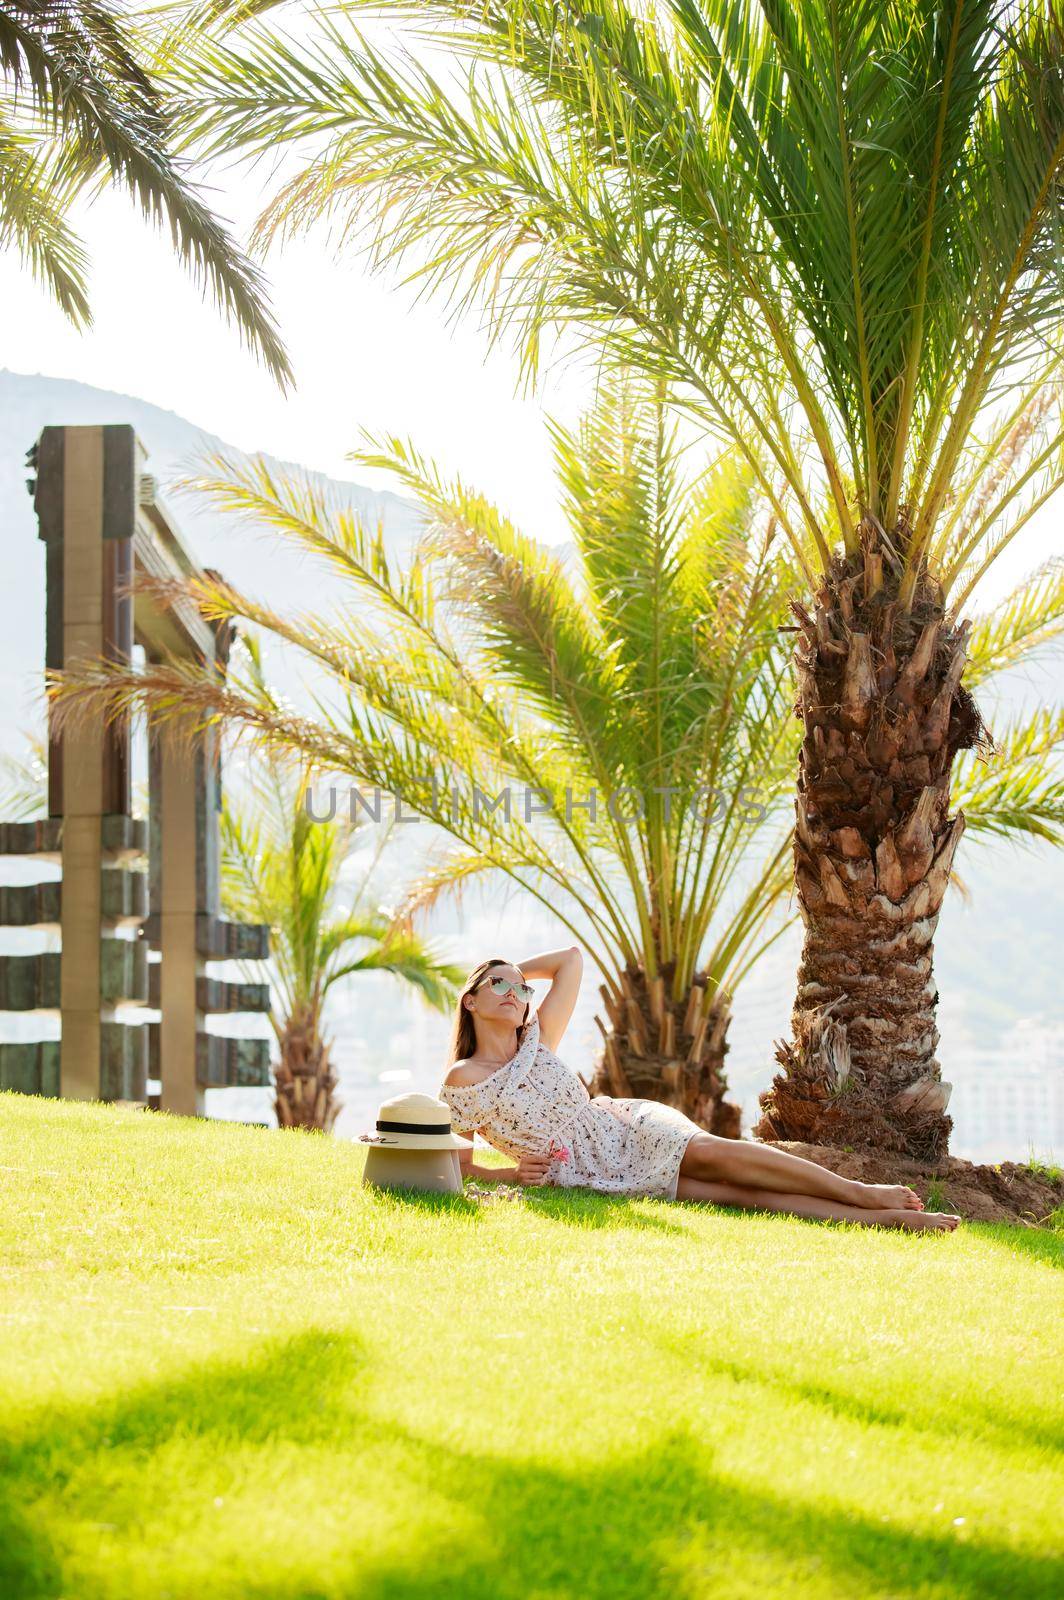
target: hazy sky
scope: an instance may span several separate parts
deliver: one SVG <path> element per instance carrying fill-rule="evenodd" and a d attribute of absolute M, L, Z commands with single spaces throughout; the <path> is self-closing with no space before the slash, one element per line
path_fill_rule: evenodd
<path fill-rule="evenodd" d="M 591 394 L 591 377 L 571 370 L 546 383 L 536 400 L 516 396 L 517 363 L 499 348 L 485 359 L 487 341 L 471 320 L 448 330 L 441 303 L 415 302 L 417 287 L 399 288 L 353 260 L 333 260 L 323 234 L 283 247 L 266 261 L 272 299 L 296 374 L 297 390 L 286 398 L 172 254 L 169 239 L 156 234 L 125 197 L 108 193 L 75 216 L 91 254 L 93 329 L 76 332 L 11 251 L 0 253 L 0 303 L 5 307 L 2 363 L 13 371 L 68 378 L 131 394 L 178 413 L 243 449 L 257 449 L 375 487 L 398 487 L 386 474 L 343 460 L 362 427 L 408 435 L 426 452 L 497 501 L 529 535 L 553 542 L 567 533 L 556 503 L 543 412 L 571 424 Z M 252 214 L 258 197 L 245 175 L 242 193 L 230 177 L 224 191 L 210 190 L 214 210 L 240 227 Z"/>

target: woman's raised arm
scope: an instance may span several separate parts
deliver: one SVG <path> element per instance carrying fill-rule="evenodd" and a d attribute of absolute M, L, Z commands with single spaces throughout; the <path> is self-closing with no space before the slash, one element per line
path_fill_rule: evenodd
<path fill-rule="evenodd" d="M 551 1050 L 556 1051 L 574 1010 L 583 975 L 583 955 L 576 945 L 559 950 L 540 954 L 515 963 L 527 979 L 551 978 L 551 987 L 537 1009 L 541 1039 Z"/>

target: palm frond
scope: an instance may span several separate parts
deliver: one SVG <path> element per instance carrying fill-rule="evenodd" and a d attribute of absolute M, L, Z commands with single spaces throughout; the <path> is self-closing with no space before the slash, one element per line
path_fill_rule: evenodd
<path fill-rule="evenodd" d="M 0 14 L 0 83 L 7 81 L 5 112 L 13 135 L 39 133 L 50 141 L 50 153 L 27 168 L 27 155 L 0 140 L 0 166 L 7 169 L 3 187 L 22 198 L 22 210 L 33 206 L 45 233 L 29 256 L 75 322 L 86 321 L 80 251 L 60 220 L 76 194 L 106 180 L 125 190 L 154 224 L 168 226 L 178 257 L 211 292 L 223 313 L 234 321 L 244 341 L 257 352 L 282 390 L 294 377 L 269 304 L 263 274 L 238 247 L 201 198 L 174 151 L 164 93 L 141 59 L 134 30 L 120 8 L 91 0 L 87 5 L 9 6 Z"/>
<path fill-rule="evenodd" d="M 48 753 L 46 740 L 33 734 L 25 734 L 25 754 L 20 757 L 7 753 L 0 756 L 0 807 L 4 820 L 16 821 L 29 820 L 46 814 L 48 802 Z"/>
<path fill-rule="evenodd" d="M 511 333 L 527 376 L 536 374 L 542 337 L 560 330 L 669 383 L 704 424 L 745 453 L 798 558 L 825 562 L 836 533 L 852 551 L 862 510 L 887 520 L 907 559 L 903 607 L 970 462 L 972 437 L 991 429 L 1024 366 L 1042 361 L 1058 336 L 1064 140 L 1064 15 L 1059 0 L 1018 9 L 1007 0 L 964 0 L 931 10 L 914 0 L 885 8 L 868 0 L 812 0 L 799 11 L 774 1 L 676 0 L 658 9 L 605 0 L 560 9 L 552 0 L 441 0 L 366 7 L 349 0 L 298 45 L 259 23 L 205 43 L 178 67 L 175 91 L 186 136 L 195 147 L 256 157 L 281 145 L 310 145 L 308 160 L 260 216 L 259 242 L 328 220 L 341 246 L 365 239 L 376 262 L 412 259 L 411 279 L 449 298 L 457 313 L 485 306 L 491 339 Z M 446 82 L 399 50 L 375 50 L 352 24 L 362 11 L 391 13 L 466 69 Z M 1063 470 L 1055 461 L 1043 492 L 1054 492 Z"/>
<path fill-rule="evenodd" d="M 444 854 L 427 862 L 409 884 L 392 911 L 393 924 L 401 928 L 410 926 L 414 918 L 425 914 L 448 899 L 458 909 L 462 908 L 464 891 L 470 881 L 485 874 L 499 872 L 499 865 L 479 852 L 459 849 L 448 849 Z"/>
<path fill-rule="evenodd" d="M 1064 746 L 1064 711 L 1043 709 L 1028 717 L 1019 717 L 1010 722 L 992 754 L 984 760 L 966 752 L 954 776 L 953 801 L 964 813 L 968 830 L 976 836 L 1001 837 L 1031 841 L 1041 838 L 1057 845 L 1064 843 L 1064 767 L 1060 764 Z"/>
<path fill-rule="evenodd" d="M 223 903 L 227 912 L 270 926 L 272 934 L 270 962 L 285 1017 L 317 1006 L 335 984 L 361 970 L 384 969 L 415 985 L 432 1005 L 447 1009 L 454 1001 L 455 970 L 432 951 L 408 919 L 400 929 L 382 908 L 362 909 L 358 902 L 371 891 L 371 870 L 365 870 L 353 907 L 338 909 L 347 892 L 342 882 L 345 866 L 352 861 L 358 831 L 347 817 L 315 821 L 307 805 L 310 770 L 305 762 L 294 763 L 287 752 L 245 769 L 239 797 L 227 792 L 221 818 Z M 258 639 L 248 637 L 249 679 L 258 691 L 258 704 L 276 713 L 280 703 L 264 678 Z"/>
<path fill-rule="evenodd" d="M 460 987 L 466 975 L 463 969 L 448 961 L 430 944 L 414 933 L 387 933 L 387 924 L 382 917 L 368 923 L 361 919 L 355 920 L 349 940 L 345 935 L 346 924 L 341 920 L 325 931 L 334 938 L 336 954 L 359 938 L 371 940 L 369 947 L 361 954 L 330 965 L 323 987 L 325 993 L 336 983 L 357 972 L 388 971 L 403 984 L 418 992 L 438 1010 L 447 1011 L 456 1004 Z"/>
<path fill-rule="evenodd" d="M 87 282 L 88 258 L 84 247 L 65 219 L 73 196 L 69 186 L 64 187 L 47 158 L 47 147 L 0 118 L 0 247 L 14 248 L 36 278 L 46 285 L 68 319 L 80 329 L 92 323 Z"/>
<path fill-rule="evenodd" d="M 1038 653 L 1064 633 L 1064 558 L 1054 557 L 1042 565 L 990 611 L 975 618 L 969 639 L 964 682 L 971 688 L 977 687 L 995 674 L 1021 662 L 1034 660 Z"/>

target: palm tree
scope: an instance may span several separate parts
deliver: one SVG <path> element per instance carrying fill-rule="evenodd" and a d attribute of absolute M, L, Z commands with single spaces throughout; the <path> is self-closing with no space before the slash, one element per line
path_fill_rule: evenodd
<path fill-rule="evenodd" d="M 423 0 L 359 6 L 340 10 L 416 14 L 420 30 L 470 68 L 454 87 L 416 59 L 392 58 L 366 42 L 345 15 L 322 19 L 320 35 L 299 46 L 258 22 L 224 37 L 205 33 L 169 74 L 184 140 L 192 147 L 251 156 L 298 140 L 302 163 L 264 207 L 254 236 L 260 247 L 329 215 L 346 240 L 368 237 L 375 262 L 414 256 L 413 274 L 488 312 L 492 336 L 512 332 L 526 373 L 534 377 L 545 332 L 572 333 L 668 379 L 688 412 L 743 452 L 805 579 L 794 605 L 800 743 L 793 870 L 805 934 L 792 1029 L 761 1125 L 779 1137 L 868 1144 L 929 1156 L 944 1149 L 951 1124 L 938 1062 L 932 939 L 965 817 L 950 810 L 950 778 L 958 755 L 986 745 L 986 730 L 964 674 L 972 633 L 966 610 L 992 563 L 1057 488 L 1064 470 L 1060 408 L 1064 11 L 1061 1 L 870 5 L 867 0 L 808 0 L 799 10 L 773 1 L 675 0 L 656 8 L 594 0 L 559 7 L 550 0 Z M 1060 608 L 1059 573 L 1045 604 Z"/>
<path fill-rule="evenodd" d="M 358 828 L 348 818 L 315 822 L 307 806 L 309 774 L 276 755 L 250 774 L 251 802 L 225 797 L 221 817 L 223 906 L 233 918 L 267 924 L 271 930 L 271 985 L 279 1001 L 270 1017 L 280 1051 L 276 1068 L 274 1109 L 279 1126 L 330 1130 L 342 1105 L 335 1097 L 337 1079 L 322 1024 L 333 987 L 360 974 L 383 970 L 418 991 L 432 1007 L 447 1013 L 454 1007 L 465 970 L 443 961 L 413 929 L 408 918 L 398 919 L 386 907 L 366 905 L 373 874 L 392 829 L 385 829 L 353 903 L 341 910 L 342 874 L 360 841 Z M 260 644 L 253 634 L 243 636 L 249 681 L 261 704 L 279 704 L 264 680 Z"/>
<path fill-rule="evenodd" d="M 398 439 L 369 440 L 357 459 L 390 469 L 421 506 L 426 527 L 409 571 L 395 570 L 380 540 L 308 483 L 272 475 L 266 463 L 213 455 L 192 485 L 221 509 L 236 512 L 325 560 L 352 596 L 337 622 L 283 617 L 221 583 L 150 586 L 162 604 L 190 593 L 206 616 L 247 619 L 303 651 L 336 692 L 314 718 L 298 716 L 276 700 L 254 674 L 219 685 L 186 666 L 149 665 L 146 674 L 107 665 L 69 675 L 57 685 L 59 714 L 116 714 L 142 704 L 156 721 L 192 704 L 269 747 L 392 793 L 437 823 L 455 844 L 433 859 L 392 912 L 398 927 L 477 876 L 497 874 L 545 903 L 592 955 L 603 974 L 604 1044 L 590 1092 L 663 1098 L 719 1134 L 739 1136 L 740 1108 L 725 1098 L 727 1030 L 734 990 L 787 924 L 789 830 L 781 815 L 801 730 L 792 715 L 785 636 L 778 630 L 794 571 L 744 462 L 726 454 L 685 484 L 679 481 L 677 439 L 662 400 L 617 379 L 575 433 L 551 428 L 575 549 L 572 567 L 512 527 L 496 508 Z M 1064 836 L 1064 801 L 1050 764 L 1062 732 L 1021 725 L 1008 762 L 973 777 L 972 819 L 988 831 Z M 1009 601 L 980 626 L 975 655 L 988 673 L 1013 663 L 1058 632 L 1064 618 L 1032 628 L 1045 608 Z"/>
<path fill-rule="evenodd" d="M 787 829 L 781 825 L 779 798 L 793 759 L 794 737 L 778 626 L 791 570 L 742 460 L 722 456 L 686 485 L 680 481 L 680 444 L 662 391 L 641 394 L 630 378 L 612 372 L 576 433 L 551 423 L 556 469 L 577 558 L 570 572 L 511 528 L 497 510 L 396 438 L 357 453 L 357 460 L 393 471 L 427 514 L 426 556 L 448 562 L 438 593 L 474 615 L 489 670 L 530 702 L 542 727 L 530 745 L 524 779 L 583 803 L 592 794 L 619 813 L 569 839 L 585 919 L 597 890 L 608 916 L 584 920 L 580 938 L 609 980 L 601 986 L 603 1044 L 589 1092 L 663 1099 L 725 1137 L 740 1137 L 741 1108 L 726 1098 L 725 1055 L 735 989 L 792 918 L 776 916 L 787 890 Z M 455 883 L 453 863 L 412 889 L 407 905 L 416 909 Z"/>
<path fill-rule="evenodd" d="M 260 272 L 235 245 L 191 185 L 174 149 L 161 88 L 145 65 L 145 47 L 126 8 L 100 0 L 74 4 L 64 0 L 18 0 L 0 6 L 0 244 L 13 245 L 76 328 L 90 325 L 86 251 L 68 222 L 71 205 L 82 192 L 110 183 L 127 191 L 153 222 L 167 222 L 181 259 L 211 288 L 220 307 L 231 317 L 283 389 L 293 375 L 269 308 Z"/>

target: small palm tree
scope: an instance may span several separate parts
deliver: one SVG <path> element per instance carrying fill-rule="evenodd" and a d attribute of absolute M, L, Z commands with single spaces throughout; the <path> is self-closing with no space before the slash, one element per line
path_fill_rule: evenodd
<path fill-rule="evenodd" d="M 223 906 L 235 919 L 269 924 L 271 931 L 270 979 L 279 1002 L 270 1017 L 278 1043 L 274 1108 L 279 1126 L 330 1130 L 340 1109 L 329 1041 L 323 1031 L 329 996 L 336 986 L 363 972 L 385 971 L 420 993 L 433 1008 L 448 1013 L 456 1002 L 464 971 L 442 960 L 408 923 L 382 907 L 367 907 L 373 871 L 392 830 L 386 829 L 353 903 L 340 910 L 342 873 L 360 839 L 351 820 L 313 821 L 307 803 L 309 774 L 276 755 L 251 771 L 251 802 L 226 795 L 221 816 Z M 243 636 L 250 681 L 261 703 L 277 703 L 264 680 L 260 647 L 253 634 Z"/>
<path fill-rule="evenodd" d="M 101 0 L 77 4 L 23 0 L 0 7 L 0 243 L 16 246 L 37 279 L 46 285 L 67 317 L 79 328 L 91 323 L 85 249 L 67 220 L 74 200 L 88 188 L 94 192 L 109 183 L 126 190 L 153 222 L 167 221 L 179 256 L 212 290 L 220 307 L 231 317 L 282 388 L 292 380 L 291 369 L 269 308 L 260 272 L 236 246 L 196 192 L 174 150 L 163 92 L 146 65 L 147 46 L 127 8 Z"/>
<path fill-rule="evenodd" d="M 266 203 L 254 235 L 262 246 L 327 217 L 350 239 L 367 236 L 380 263 L 414 255 L 414 274 L 488 312 L 491 337 L 512 330 L 526 371 L 534 376 L 543 335 L 562 327 L 670 380 L 690 414 L 745 453 L 804 579 L 793 595 L 800 715 L 793 872 L 806 934 L 785 1067 L 765 1101 L 765 1127 L 784 1137 L 876 1145 L 929 1156 L 944 1148 L 950 1126 L 938 1060 L 932 939 L 966 816 L 949 808 L 954 763 L 987 734 L 964 673 L 972 639 L 968 608 L 992 563 L 1062 482 L 1060 237 L 1064 221 L 1064 12 L 1059 1 L 868 5 L 867 1 L 673 0 L 652 8 L 619 0 L 421 0 L 347 1 L 299 45 L 258 24 L 225 39 L 207 36 L 176 65 L 173 83 L 184 140 L 248 157 L 299 140 L 302 163 Z M 365 9 L 416 16 L 418 30 L 471 66 L 456 89 L 424 62 L 373 47 L 350 23 Z"/>

